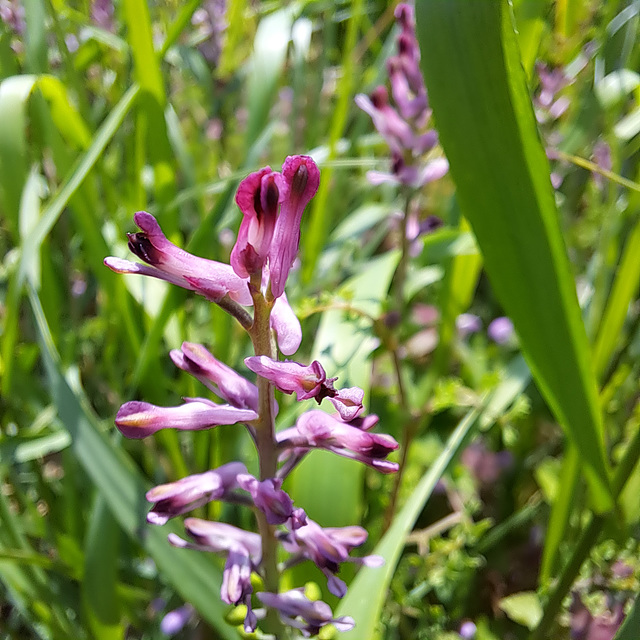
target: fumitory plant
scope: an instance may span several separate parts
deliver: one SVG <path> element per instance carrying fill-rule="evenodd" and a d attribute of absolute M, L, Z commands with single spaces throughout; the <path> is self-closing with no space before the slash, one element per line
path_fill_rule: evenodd
<path fill-rule="evenodd" d="M 206 398 L 187 398 L 181 406 L 161 407 L 141 401 L 129 401 L 119 409 L 115 421 L 119 430 L 129 438 L 144 438 L 162 429 L 199 430 L 227 424 L 244 424 L 256 446 L 259 463 L 258 477 L 251 475 L 243 463 L 237 461 L 151 489 L 145 497 L 153 505 L 146 519 L 157 526 L 216 499 L 253 508 L 258 532 L 241 530 L 232 524 L 189 517 L 183 523 L 190 542 L 172 533 L 168 539 L 173 546 L 223 554 L 227 557 L 220 597 L 226 604 L 246 605 L 245 632 L 255 631 L 261 619 L 261 630 L 278 638 L 288 637 L 290 628 L 298 629 L 306 636 L 314 635 L 327 623 L 346 631 L 355 624 L 348 615 L 335 619 L 328 604 L 308 599 L 303 588 L 280 592 L 280 575 L 288 568 L 307 559 L 315 563 L 326 576 L 329 591 L 341 598 L 347 587 L 337 576 L 341 563 L 349 561 L 376 567 L 382 560 L 379 556 L 351 557 L 351 551 L 365 542 L 368 533 L 361 527 L 323 528 L 295 506 L 281 485 L 287 476 L 311 449 L 323 449 L 360 461 L 384 473 L 394 473 L 399 466 L 386 457 L 399 446 L 392 437 L 371 432 L 379 419 L 374 415 L 362 416 L 364 392 L 358 388 L 337 389 L 318 360 L 307 365 L 278 359 L 277 351 L 290 356 L 298 350 L 302 337 L 300 324 L 287 301 L 284 287 L 298 252 L 301 216 L 319 186 L 319 169 L 309 156 L 288 156 L 280 173 L 266 167 L 246 177 L 239 186 L 235 200 L 243 215 L 229 265 L 190 255 L 167 240 L 154 216 L 140 211 L 133 217 L 141 232 L 128 234 L 130 249 L 143 263 L 108 257 L 104 263 L 116 273 L 141 274 L 159 278 L 198 293 L 233 316 L 248 333 L 256 355 L 244 359 L 247 367 L 258 376 L 254 384 L 214 357 L 203 345 L 185 342 L 170 354 L 175 365 L 199 380 L 224 403 L 218 403 Z M 296 395 L 297 401 L 327 399 L 336 410 L 335 414 L 316 409 L 302 414 L 293 425 L 276 432 L 275 421 L 278 411 L 274 390 Z M 260 576 L 263 587 L 255 596 L 262 607 L 254 609 L 254 574 Z"/>

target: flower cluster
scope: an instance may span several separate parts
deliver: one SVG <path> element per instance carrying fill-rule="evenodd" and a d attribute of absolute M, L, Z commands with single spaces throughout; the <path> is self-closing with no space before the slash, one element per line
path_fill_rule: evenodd
<path fill-rule="evenodd" d="M 443 177 L 448 172 L 448 161 L 441 156 L 424 162 L 424 156 L 434 149 L 438 141 L 437 131 L 428 128 L 431 112 L 428 101 L 426 89 L 420 67 L 420 52 L 415 32 L 415 22 L 413 8 L 406 4 L 399 4 L 395 11 L 395 16 L 401 30 L 397 40 L 397 55 L 390 57 L 387 62 L 387 68 L 393 100 L 397 108 L 391 105 L 386 86 L 379 86 L 368 96 L 360 94 L 355 97 L 356 104 L 371 117 L 374 125 L 390 148 L 392 160 L 392 173 L 370 172 L 366 176 L 374 185 L 386 182 L 405 185 L 416 188 Z"/>
<path fill-rule="evenodd" d="M 353 558 L 350 552 L 364 543 L 368 533 L 360 527 L 324 528 L 307 517 L 282 488 L 284 479 L 311 449 L 324 449 L 361 462 L 386 474 L 396 471 L 398 466 L 385 458 L 399 446 L 391 436 L 371 433 L 378 420 L 375 415 L 362 416 L 364 392 L 356 387 L 337 389 L 318 360 L 308 365 L 278 359 L 273 349 L 273 333 L 282 354 L 292 355 L 301 343 L 301 327 L 288 302 L 283 288 L 298 251 L 301 215 L 319 186 L 319 171 L 310 156 L 287 157 L 281 173 L 265 168 L 248 176 L 240 184 L 235 198 L 243 216 L 229 265 L 190 255 L 169 241 L 152 215 L 141 211 L 133 217 L 141 231 L 128 235 L 130 249 L 143 263 L 109 257 L 104 263 L 117 273 L 135 273 L 159 278 L 186 288 L 221 306 L 238 320 L 252 339 L 255 355 L 245 359 L 246 366 L 258 376 L 256 385 L 214 357 L 204 346 L 186 342 L 170 354 L 175 365 L 204 384 L 221 402 L 202 397 L 188 398 L 179 406 L 161 407 L 140 401 L 125 402 L 116 415 L 116 426 L 126 437 L 143 438 L 161 429 L 198 430 L 227 424 L 244 423 L 257 447 L 260 470 L 258 478 L 250 473 L 242 462 L 233 461 L 216 468 L 156 487 L 145 494 L 152 507 L 146 519 L 157 526 L 215 500 L 244 505 L 255 512 L 259 533 L 245 531 L 232 525 L 189 517 L 183 521 L 188 540 L 171 533 L 168 540 L 175 546 L 226 555 L 221 597 L 225 603 L 246 606 L 245 631 L 253 632 L 269 610 L 277 612 L 281 623 L 299 629 L 305 635 L 314 635 L 327 623 L 346 631 L 355 624 L 350 617 L 334 618 L 327 603 L 309 600 L 299 588 L 279 594 L 278 581 L 282 570 L 308 559 L 315 563 L 327 577 L 328 590 L 342 598 L 347 586 L 336 576 L 343 562 L 355 562 L 377 567 L 382 560 L 376 556 Z M 275 433 L 275 419 L 278 409 L 273 390 L 295 395 L 298 401 L 327 399 L 337 412 L 332 414 L 316 409 L 302 414 L 294 425 Z M 256 596 L 266 609 L 254 609 L 252 574 L 261 576 L 265 589 Z M 281 567 L 264 559 L 274 558 L 277 544 L 290 556 Z"/>

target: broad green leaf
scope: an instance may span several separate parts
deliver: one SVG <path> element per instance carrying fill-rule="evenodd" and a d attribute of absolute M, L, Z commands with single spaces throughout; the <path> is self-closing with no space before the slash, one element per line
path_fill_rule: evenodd
<path fill-rule="evenodd" d="M 614 640 L 637 640 L 640 627 L 640 596 L 637 596 L 634 604 L 631 610 L 628 614 L 626 618 L 615 637 Z"/>
<path fill-rule="evenodd" d="M 612 502 L 596 381 L 590 362 L 589 348 L 576 296 L 575 287 L 561 233 L 547 161 L 538 133 L 507 2 L 479 2 L 426 0 L 417 4 L 418 35 L 422 49 L 422 66 L 442 145 L 448 158 L 461 210 L 472 226 L 488 274 L 499 301 L 513 321 L 525 356 L 540 390 L 567 435 L 579 450 L 596 510 L 610 510 Z"/>
<path fill-rule="evenodd" d="M 534 592 L 521 592 L 505 597 L 498 602 L 499 606 L 510 619 L 526 627 L 530 630 L 534 629 L 540 621 L 542 617 L 542 607 L 538 595 Z"/>
<path fill-rule="evenodd" d="M 29 298 L 35 319 L 42 356 L 54 403 L 57 407 L 60 420 L 71 435 L 73 452 L 87 475 L 96 486 L 119 525 L 133 540 L 137 540 L 153 558 L 162 576 L 171 583 L 186 601 L 191 602 L 205 619 L 215 626 L 220 636 L 231 640 L 238 636 L 223 620 L 225 608 L 219 598 L 221 572 L 205 554 L 175 549 L 165 540 L 170 531 L 180 532 L 177 526 L 156 527 L 145 524 L 146 508 L 144 496 L 149 487 L 136 469 L 134 463 L 123 451 L 111 445 L 103 434 L 96 418 L 89 408 L 89 402 L 69 385 L 62 371 L 59 357 L 52 340 L 37 294 L 33 288 L 29 286 Z"/>
<path fill-rule="evenodd" d="M 482 411 L 475 409 L 471 411 L 462 419 L 445 444 L 441 453 L 416 486 L 409 499 L 402 509 L 394 518 L 392 525 L 374 551 L 385 559 L 385 566 L 378 568 L 362 567 L 339 606 L 336 615 L 351 615 L 356 622 L 356 627 L 349 635 L 350 640 L 371 640 L 376 637 L 376 627 L 390 582 L 405 544 L 405 540 L 438 482 L 462 447 L 471 432 L 478 424 L 483 422 L 487 412 L 493 416 L 502 414 L 526 386 L 530 378 L 529 371 L 522 357 L 517 357 L 509 364 L 504 380 L 493 393 Z"/>

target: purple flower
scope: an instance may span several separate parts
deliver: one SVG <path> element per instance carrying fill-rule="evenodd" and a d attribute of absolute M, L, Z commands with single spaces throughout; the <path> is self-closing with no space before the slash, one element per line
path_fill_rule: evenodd
<path fill-rule="evenodd" d="M 130 250 L 146 264 L 140 264 L 113 257 L 109 257 L 104 260 L 105 265 L 117 273 L 135 273 L 159 278 L 195 292 L 214 302 L 219 301 L 227 294 L 238 303 L 251 306 L 252 301 L 247 282 L 235 274 L 231 266 L 191 255 L 167 240 L 155 218 L 151 214 L 144 212 L 137 212 L 133 219 L 142 232 L 128 234 Z"/>
<path fill-rule="evenodd" d="M 302 509 L 294 509 L 293 502 L 287 493 L 281 489 L 282 479 L 268 479 L 261 482 L 249 474 L 243 474 L 237 477 L 239 486 L 250 493 L 254 503 L 265 515 L 268 523 L 273 525 L 282 524 L 291 519 L 291 528 L 298 528 L 306 523 L 306 515 Z"/>
<path fill-rule="evenodd" d="M 261 539 L 258 534 L 246 532 L 231 525 L 188 517 L 184 522 L 186 531 L 196 543 L 190 543 L 174 534 L 169 534 L 169 541 L 173 546 L 217 553 L 227 553 L 227 559 L 224 570 L 221 591 L 221 599 L 228 604 L 246 604 L 247 610 L 244 625 L 245 631 L 250 632 L 255 631 L 257 619 L 251 608 L 251 573 L 257 570 L 261 556 Z"/>
<path fill-rule="evenodd" d="M 188 342 L 184 342 L 179 350 L 171 350 L 170 356 L 175 365 L 195 377 L 219 397 L 235 407 L 258 411 L 258 387 L 241 376 L 232 369 L 218 360 L 202 345 Z"/>
<path fill-rule="evenodd" d="M 302 332 L 300 323 L 290 306 L 285 291 L 281 296 L 276 299 L 271 314 L 270 321 L 272 329 L 275 331 L 279 349 L 285 355 L 291 355 L 295 353 L 299 347 L 302 340 Z"/>
<path fill-rule="evenodd" d="M 140 439 L 166 428 L 175 428 L 181 430 L 200 430 L 226 424 L 233 424 L 239 422 L 249 422 L 258 418 L 254 411 L 225 405 L 217 405 L 205 398 L 188 399 L 185 404 L 175 407 L 159 407 L 145 402 L 137 401 L 128 402 L 121 406 L 116 416 L 115 423 L 118 428 L 125 437 Z"/>
<path fill-rule="evenodd" d="M 322 601 L 311 601 L 304 594 L 304 589 L 299 588 L 277 594 L 268 592 L 262 592 L 257 594 L 258 599 L 267 606 L 277 610 L 283 623 L 301 630 L 304 636 L 308 637 L 316 635 L 322 627 L 328 624 L 333 624 L 338 631 L 344 632 L 353 629 L 355 623 L 351 617 L 345 616 L 338 618 L 333 618 L 329 605 Z"/>
<path fill-rule="evenodd" d="M 593 160 L 600 168 L 606 171 L 611 171 L 612 167 L 612 158 L 610 146 L 603 140 L 598 140 L 594 146 L 593 151 Z M 600 173 L 594 172 L 593 175 L 594 181 L 599 189 L 602 190 L 605 184 L 605 178 Z"/>
<path fill-rule="evenodd" d="M 193 606 L 187 603 L 181 607 L 171 611 L 165 615 L 160 625 L 161 632 L 166 635 L 174 635 L 180 632 L 188 622 L 194 611 Z"/>
<path fill-rule="evenodd" d="M 475 637 L 477 630 L 476 625 L 471 621 L 464 621 L 460 627 L 459 631 L 459 635 L 466 640 L 471 640 Z"/>
<path fill-rule="evenodd" d="M 290 449 L 296 450 L 318 448 L 326 449 L 344 457 L 357 460 L 374 468 L 383 473 L 392 473 L 398 471 L 398 464 L 384 460 L 391 452 L 398 448 L 398 443 L 391 436 L 384 434 L 372 434 L 362 430 L 350 423 L 343 422 L 319 410 L 314 410 L 304 414 L 297 419 L 296 426 L 277 433 L 277 438 L 280 448 L 285 450 Z"/>
<path fill-rule="evenodd" d="M 458 333 L 461 338 L 464 338 L 471 334 L 479 332 L 482 327 L 482 321 L 478 316 L 467 313 L 463 313 L 456 317 L 456 328 Z"/>
<path fill-rule="evenodd" d="M 321 364 L 316 360 L 307 366 L 294 362 L 281 362 L 273 360 L 265 356 L 254 356 L 245 359 L 245 363 L 249 369 L 271 382 L 281 391 L 288 394 L 296 393 L 296 399 L 300 401 L 314 398 L 319 404 L 325 396 L 331 401 L 343 420 L 350 421 L 359 415 L 363 409 L 364 390 L 355 387 L 338 390 L 334 389 L 333 382 L 336 378 L 327 378 L 326 373 Z"/>
<path fill-rule="evenodd" d="M 493 320 L 488 327 L 487 332 L 490 338 L 499 345 L 507 344 L 512 338 L 514 334 L 514 329 L 512 321 L 507 317 L 500 317 Z"/>
<path fill-rule="evenodd" d="M 338 528 L 323 528 L 314 521 L 307 518 L 306 525 L 281 536 L 284 548 L 290 552 L 312 560 L 327 577 L 329 591 L 340 598 L 346 594 L 346 584 L 335 575 L 339 570 L 340 563 L 347 561 L 374 567 L 383 564 L 383 559 L 376 555 L 354 558 L 349 556 L 350 551 L 356 547 L 361 545 L 367 540 L 367 531 L 357 526 Z"/>
<path fill-rule="evenodd" d="M 152 524 L 163 525 L 170 519 L 199 507 L 211 501 L 224 499 L 230 491 L 238 486 L 237 475 L 246 473 L 246 466 L 239 462 L 231 462 L 212 470 L 183 478 L 178 481 L 157 486 L 147 492 L 146 499 L 154 504 L 147 516 L 147 521 Z"/>
<path fill-rule="evenodd" d="M 282 167 L 283 189 L 281 211 L 275 226 L 269 254 L 269 264 L 271 291 L 274 297 L 278 298 L 283 294 L 285 283 L 298 251 L 300 238 L 300 227 L 302 215 L 306 206 L 318 190 L 320 175 L 318 168 L 312 158 L 308 156 L 299 155 L 287 157 Z"/>
<path fill-rule="evenodd" d="M 236 196 L 236 202 L 243 215 L 236 243 L 231 253 L 230 262 L 237 275 L 243 278 L 260 273 L 269 252 L 277 218 L 279 206 L 282 200 L 282 175 L 272 171 L 269 166 L 249 175 L 240 183 Z"/>

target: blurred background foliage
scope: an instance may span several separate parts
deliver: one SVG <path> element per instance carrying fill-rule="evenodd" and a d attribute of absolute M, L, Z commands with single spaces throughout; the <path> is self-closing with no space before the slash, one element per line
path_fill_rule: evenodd
<path fill-rule="evenodd" d="M 557 205 L 548 209 L 561 229 L 586 333 L 577 355 L 594 387 L 592 416 L 602 435 L 603 477 L 615 501 L 599 506 L 581 472 L 580 425 L 558 423 L 553 384 L 529 373 L 515 333 L 498 340 L 486 328 L 510 311 L 531 365 L 531 336 L 516 304 L 483 269 L 482 219 L 463 209 L 463 169 L 445 177 L 414 193 L 409 211 L 402 188 L 368 183 L 366 171 L 389 169 L 389 150 L 352 99 L 386 82 L 385 60 L 393 54 L 397 33 L 391 4 L 374 0 L 276 3 L 241 0 L 0 0 L 0 635 L 4 638 L 160 638 L 163 615 L 189 601 L 194 608 L 179 638 L 240 637 L 218 595 L 221 567 L 216 559 L 172 550 L 165 541 L 167 531 L 145 525 L 144 488 L 240 458 L 255 465 L 247 437 L 234 426 L 193 434 L 164 432 L 138 443 L 121 441 L 112 418 L 122 402 L 139 398 L 165 406 L 201 393 L 194 382 L 175 370 L 166 354 L 185 340 L 204 343 L 221 360 L 240 367 L 249 347 L 241 329 L 218 308 L 159 282 L 116 276 L 101 264 L 106 255 L 124 256 L 134 211 L 152 211 L 172 240 L 201 256 L 227 261 L 240 217 L 232 198 L 239 179 L 267 163 L 278 168 L 287 154 L 311 153 L 322 169 L 321 189 L 304 216 L 299 266 L 287 293 L 303 324 L 304 342 L 295 359 L 321 358 L 329 375 L 366 389 L 369 408 L 407 450 L 400 483 L 329 455 L 310 456 L 288 483 L 296 502 L 323 525 L 363 524 L 370 532 L 369 552 L 388 530 L 379 551 L 388 559 L 385 569 L 370 570 L 342 606 L 373 638 L 525 638 L 536 628 L 550 638 L 612 639 L 640 588 L 639 536 L 638 395 L 640 239 L 638 165 L 640 146 L 639 3 L 628 0 L 513 0 L 517 45 L 540 132 L 526 143 L 546 148 Z M 251 527 L 247 513 L 214 503 L 199 514 Z M 434 116 L 442 120 L 445 152 L 468 143 L 444 132 L 448 97 L 440 90 Z M 285 587 L 322 580 L 305 564 L 285 575 Z M 300 410 L 287 395 L 281 399 L 279 426 L 289 426 Z M 482 328 L 470 334 L 455 324 L 461 312 L 478 316 Z M 506 152 L 494 174 L 505 182 L 516 160 Z M 411 254 L 399 295 L 397 268 L 402 247 Z M 429 89 L 440 61 L 423 59 Z M 540 291 L 553 284 L 534 271 L 532 277 Z M 522 282 L 516 281 L 521 303 L 532 302 Z M 416 224 L 408 243 L 404 214 Z M 638 638 L 627 624 L 619 638 Z M 469 215 L 480 249 L 463 215 Z"/>

